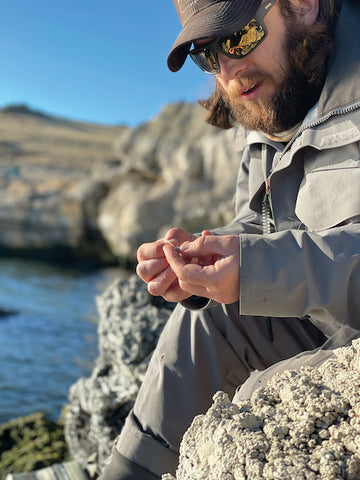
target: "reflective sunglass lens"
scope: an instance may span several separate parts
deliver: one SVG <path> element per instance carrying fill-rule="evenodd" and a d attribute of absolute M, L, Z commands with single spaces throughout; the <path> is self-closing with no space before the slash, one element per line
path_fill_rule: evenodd
<path fill-rule="evenodd" d="M 191 54 L 191 56 L 194 61 L 204 72 L 212 74 L 218 73 L 220 71 L 220 67 L 217 58 L 216 54 L 207 49 L 198 52 L 194 54 Z"/>
<path fill-rule="evenodd" d="M 217 58 L 212 51 L 205 50 L 204 55 L 204 61 L 206 57 L 206 62 L 207 70 L 211 72 L 215 72 L 220 70 L 219 64 Z"/>
<path fill-rule="evenodd" d="M 253 20 L 240 31 L 235 33 L 231 36 L 223 37 L 220 41 L 220 45 L 223 51 L 226 55 L 235 57 L 236 58 L 242 57 L 246 55 L 252 51 L 263 39 L 265 35 L 265 31 L 261 24 L 260 24 L 255 20 Z"/>
<path fill-rule="evenodd" d="M 221 52 L 231 58 L 241 58 L 247 55 L 259 45 L 266 36 L 266 30 L 264 26 L 255 19 L 254 19 L 241 30 L 230 35 L 225 36 L 214 42 L 206 47 L 189 52 L 195 63 L 205 72 L 211 74 L 215 74 L 220 72 L 220 67 L 217 55 L 217 52 Z"/>
<path fill-rule="evenodd" d="M 221 52 L 231 58 L 242 58 L 252 51 L 266 38 L 267 32 L 265 25 L 261 23 L 272 7 L 278 3 L 278 0 L 270 0 L 261 6 L 253 19 L 241 30 L 231 35 L 225 36 L 217 40 L 212 41 L 206 48 L 200 49 L 195 49 L 189 52 L 189 54 L 197 65 L 205 72 L 211 74 L 215 74 L 220 72 L 220 67 L 216 52 Z"/>

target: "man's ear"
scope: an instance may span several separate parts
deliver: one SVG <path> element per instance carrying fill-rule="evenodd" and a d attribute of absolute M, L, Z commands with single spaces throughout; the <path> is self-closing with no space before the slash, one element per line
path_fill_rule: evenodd
<path fill-rule="evenodd" d="M 291 0 L 291 2 L 295 8 L 298 13 L 298 17 L 300 21 L 302 21 L 306 25 L 311 25 L 315 23 L 319 12 L 319 0 Z"/>

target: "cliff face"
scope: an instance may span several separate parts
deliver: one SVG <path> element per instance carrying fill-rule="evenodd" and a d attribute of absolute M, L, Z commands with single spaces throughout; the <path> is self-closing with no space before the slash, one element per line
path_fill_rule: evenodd
<path fill-rule="evenodd" d="M 121 161 L 121 166 L 117 171 L 108 196 L 100 207 L 99 226 L 112 249 L 119 257 L 133 257 L 137 246 L 146 241 L 150 241 L 161 236 L 168 227 L 180 226 L 192 232 L 221 225 L 231 220 L 233 216 L 233 208 L 232 201 L 239 162 L 239 154 L 234 151 L 234 130 L 222 131 L 204 123 L 204 110 L 198 105 L 176 104 L 166 106 L 160 115 L 150 122 L 134 130 L 124 131 L 115 141 L 115 150 Z"/>
<path fill-rule="evenodd" d="M 89 124 L 67 121 L 31 111 L 24 107 L 9 107 L 0 112 L 0 250 L 21 252 L 34 255 L 86 256 L 91 255 L 107 258 L 112 255 L 107 249 L 97 226 L 97 217 L 98 203 L 104 198 L 108 189 L 106 183 L 93 177 L 92 172 L 94 165 L 116 159 L 112 150 L 112 143 L 125 127 L 103 127 Z"/>
<path fill-rule="evenodd" d="M 155 240 L 170 226 L 181 226 L 191 231 L 214 227 L 227 223 L 233 216 L 232 200 L 240 155 L 234 152 L 234 130 L 222 131 L 208 125 L 204 122 L 204 110 L 198 105 L 180 103 L 166 106 L 157 118 L 134 129 L 122 126 L 110 127 L 68 121 L 30 111 L 24 107 L 11 107 L 0 112 L 0 251 L 46 252 L 50 255 L 58 253 L 85 257 L 91 255 L 104 259 L 135 260 L 136 251 L 141 242 Z"/>

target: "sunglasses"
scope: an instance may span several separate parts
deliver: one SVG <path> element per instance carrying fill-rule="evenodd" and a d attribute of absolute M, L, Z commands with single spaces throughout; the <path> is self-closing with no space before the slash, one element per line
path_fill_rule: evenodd
<path fill-rule="evenodd" d="M 218 52 L 222 53 L 230 58 L 237 59 L 241 59 L 253 51 L 267 36 L 267 30 L 264 22 L 264 18 L 270 10 L 279 0 L 269 0 L 259 8 L 253 19 L 239 31 L 232 34 L 217 38 L 212 42 L 206 45 L 190 50 L 189 55 L 198 67 L 206 73 L 211 75 L 220 73 L 220 65 L 218 59 Z"/>

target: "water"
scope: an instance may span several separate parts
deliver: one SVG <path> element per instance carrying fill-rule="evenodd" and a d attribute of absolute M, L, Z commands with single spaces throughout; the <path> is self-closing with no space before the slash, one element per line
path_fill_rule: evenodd
<path fill-rule="evenodd" d="M 60 268 L 35 262 L 13 259 L 0 259 L 0 309 L 15 312 L 10 315 L 0 317 L 0 423 L 37 411 L 45 411 L 49 419 L 58 420 L 63 405 L 67 403 L 69 387 L 81 376 L 89 376 L 98 353 L 97 338 L 97 325 L 98 317 L 95 300 L 96 295 L 100 294 L 113 279 L 122 274 L 116 269 L 105 269 L 85 274 L 78 271 Z"/>

